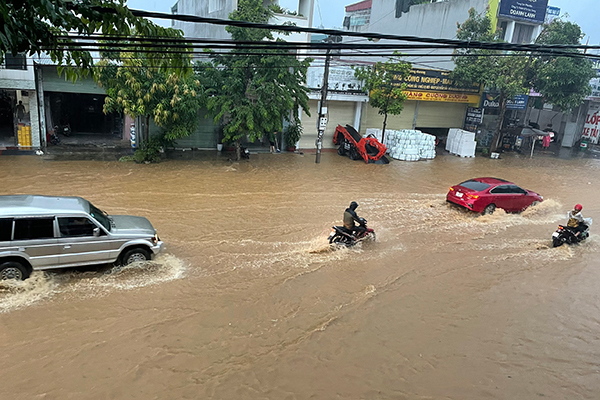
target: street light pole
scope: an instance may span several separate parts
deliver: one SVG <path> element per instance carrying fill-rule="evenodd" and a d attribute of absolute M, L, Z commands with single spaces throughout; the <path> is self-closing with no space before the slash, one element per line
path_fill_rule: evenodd
<path fill-rule="evenodd" d="M 316 142 L 316 158 L 315 162 L 320 164 L 323 137 L 326 126 L 327 121 L 326 116 L 326 112 L 324 115 L 323 109 L 326 102 L 327 97 L 328 93 L 328 80 L 331 48 L 328 47 L 326 53 L 323 82 L 321 90 L 321 99 L 319 107 L 318 124 L 318 134 Z"/>

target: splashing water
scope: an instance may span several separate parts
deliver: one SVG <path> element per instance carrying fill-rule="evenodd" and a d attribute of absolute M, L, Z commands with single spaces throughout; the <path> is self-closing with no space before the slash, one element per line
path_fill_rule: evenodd
<path fill-rule="evenodd" d="M 134 263 L 127 266 L 114 266 L 107 269 L 102 267 L 96 271 L 34 271 L 26 281 L 0 281 L 0 313 L 27 307 L 60 294 L 68 293 L 81 298 L 105 295 L 114 290 L 130 290 L 153 285 L 182 278 L 185 273 L 186 267 L 182 260 L 168 254 L 164 254 L 151 261 Z"/>

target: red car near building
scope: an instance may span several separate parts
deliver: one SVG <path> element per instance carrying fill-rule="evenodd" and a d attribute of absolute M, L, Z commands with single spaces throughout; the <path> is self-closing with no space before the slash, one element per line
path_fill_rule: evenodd
<path fill-rule="evenodd" d="M 520 212 L 531 206 L 543 201 L 543 197 L 536 193 L 522 188 L 513 183 L 501 179 L 485 177 L 472 179 L 451 187 L 446 198 L 448 202 L 461 206 L 469 210 L 479 213 L 488 214 L 492 214 L 496 208 L 500 208 L 508 212 Z"/>

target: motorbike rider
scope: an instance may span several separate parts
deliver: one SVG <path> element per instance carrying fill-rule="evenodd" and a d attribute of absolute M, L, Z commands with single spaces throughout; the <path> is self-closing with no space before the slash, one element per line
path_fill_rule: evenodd
<path fill-rule="evenodd" d="M 567 226 L 575 231 L 575 236 L 578 236 L 588 228 L 585 219 L 582 215 L 581 211 L 582 211 L 582 204 L 576 204 L 573 210 L 569 211 L 568 216 L 568 221 Z"/>
<path fill-rule="evenodd" d="M 349 206 L 344 213 L 343 220 L 345 229 L 352 234 L 356 234 L 357 235 L 365 231 L 366 229 L 364 226 L 360 225 L 363 219 L 359 217 L 355 211 L 359 204 L 354 201 L 352 201 Z M 359 223 L 359 225 L 355 225 L 355 221 Z"/>

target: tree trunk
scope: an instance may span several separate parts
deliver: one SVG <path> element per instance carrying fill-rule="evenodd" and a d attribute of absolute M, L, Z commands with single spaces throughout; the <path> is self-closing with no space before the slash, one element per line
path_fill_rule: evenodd
<path fill-rule="evenodd" d="M 500 100 L 500 108 L 501 106 L 500 112 L 499 119 L 496 130 L 494 134 L 490 148 L 490 152 L 496 152 L 499 146 L 499 141 L 501 137 L 501 131 L 503 126 L 504 118 L 506 112 L 507 100 L 505 95 L 501 93 Z"/>
<path fill-rule="evenodd" d="M 385 142 L 384 141 L 385 132 L 387 123 L 387 118 L 388 116 L 387 111 L 384 115 L 383 127 L 382 132 L 381 143 Z"/>
<path fill-rule="evenodd" d="M 241 159 L 241 145 L 240 140 L 242 139 L 238 139 L 235 143 L 236 147 L 236 161 L 240 161 Z"/>
<path fill-rule="evenodd" d="M 146 117 L 144 137 L 144 143 L 148 144 L 147 143 L 149 140 L 149 123 L 150 117 L 148 114 Z"/>

